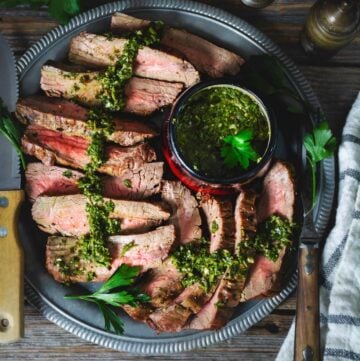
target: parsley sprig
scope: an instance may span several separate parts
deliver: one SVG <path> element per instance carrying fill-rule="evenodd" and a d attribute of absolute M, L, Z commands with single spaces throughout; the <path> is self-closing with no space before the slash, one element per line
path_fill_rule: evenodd
<path fill-rule="evenodd" d="M 336 150 L 337 144 L 336 140 L 331 131 L 327 122 L 328 121 L 323 121 L 313 129 L 312 133 L 305 134 L 303 141 L 304 146 L 307 152 L 307 159 L 310 165 L 312 174 L 312 206 L 314 207 L 316 200 L 316 164 L 321 161 L 332 156 Z"/>
<path fill-rule="evenodd" d="M 0 98 L 0 131 L 12 144 L 15 148 L 19 155 L 23 168 L 27 167 L 26 166 L 25 159 L 21 149 L 21 136 L 22 136 L 20 128 L 16 122 L 12 119 L 10 114 Z"/>
<path fill-rule="evenodd" d="M 106 282 L 94 293 L 87 295 L 65 296 L 64 299 L 76 299 L 95 303 L 103 315 L 105 324 L 105 329 L 109 331 L 113 330 L 117 334 L 122 334 L 124 330 L 122 321 L 110 306 L 116 307 L 120 307 L 125 305 L 136 306 L 140 303 L 144 303 L 150 300 L 149 296 L 140 292 L 138 289 L 132 288 L 123 288 L 133 285 L 140 271 L 140 267 L 133 267 L 123 264 L 117 270 L 110 279 Z"/>
<path fill-rule="evenodd" d="M 251 161 L 256 161 L 259 157 L 258 153 L 256 152 L 251 143 L 251 141 L 253 138 L 253 131 L 250 129 L 246 129 L 241 131 L 235 135 L 230 135 L 224 138 L 224 144 L 221 149 L 221 155 L 224 159 L 224 164 L 230 168 L 233 168 L 239 165 L 244 169 L 248 169 Z"/>

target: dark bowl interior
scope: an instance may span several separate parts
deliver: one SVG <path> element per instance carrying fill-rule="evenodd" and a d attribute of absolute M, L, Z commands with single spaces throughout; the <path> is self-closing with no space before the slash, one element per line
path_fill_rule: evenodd
<path fill-rule="evenodd" d="M 223 185 L 240 184 L 245 183 L 249 180 L 253 179 L 266 166 L 273 155 L 277 144 L 277 126 L 275 117 L 273 112 L 254 92 L 247 89 L 232 80 L 226 79 L 220 79 L 216 80 L 200 82 L 189 88 L 181 95 L 173 106 L 168 119 L 168 138 L 171 151 L 183 168 L 193 177 L 199 180 L 210 184 Z M 254 98 L 259 104 L 263 111 L 267 116 L 269 122 L 270 132 L 270 136 L 267 147 L 259 162 L 247 170 L 243 171 L 237 176 L 227 177 L 223 176 L 220 178 L 207 176 L 196 171 L 184 160 L 177 144 L 176 133 L 176 124 L 173 120 L 178 118 L 189 100 L 193 95 L 206 88 L 218 85 L 236 87 Z"/>

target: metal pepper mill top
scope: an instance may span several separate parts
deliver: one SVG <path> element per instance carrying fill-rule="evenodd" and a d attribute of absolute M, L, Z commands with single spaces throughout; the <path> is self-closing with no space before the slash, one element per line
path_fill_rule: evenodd
<path fill-rule="evenodd" d="M 311 9 L 308 16 L 304 27 L 301 33 L 301 42 L 304 49 L 307 53 L 311 55 L 330 56 L 334 54 L 353 40 L 360 28 L 360 0 L 318 0 Z"/>

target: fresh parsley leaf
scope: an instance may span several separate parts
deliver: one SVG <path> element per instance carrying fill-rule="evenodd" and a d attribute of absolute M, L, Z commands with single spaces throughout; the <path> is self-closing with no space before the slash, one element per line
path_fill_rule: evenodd
<path fill-rule="evenodd" d="M 132 267 L 125 264 L 122 264 L 107 282 L 104 283 L 96 293 L 103 293 L 107 292 L 116 288 L 132 285 L 140 272 L 140 267 Z"/>
<path fill-rule="evenodd" d="M 17 123 L 13 121 L 10 114 L 0 98 L 0 131 L 12 144 L 16 150 L 19 155 L 23 168 L 25 168 L 26 164 L 24 156 L 21 147 L 21 132 L 20 128 Z"/>
<path fill-rule="evenodd" d="M 75 299 L 92 302 L 97 304 L 104 317 L 105 326 L 106 330 L 113 331 L 118 334 L 123 334 L 123 324 L 114 311 L 108 306 L 119 307 L 126 305 L 135 306 L 141 303 L 148 302 L 150 299 L 148 295 L 141 293 L 141 291 L 135 288 L 121 289 L 122 287 L 129 286 L 133 284 L 140 271 L 140 267 L 133 267 L 123 264 L 118 269 L 109 280 L 102 285 L 96 292 L 87 295 L 65 296 L 65 299 Z"/>
<path fill-rule="evenodd" d="M 320 161 L 333 155 L 337 145 L 336 140 L 331 131 L 327 122 L 323 121 L 314 129 L 312 134 L 306 134 L 304 137 L 304 145 L 312 161 L 316 163 Z"/>
<path fill-rule="evenodd" d="M 337 145 L 336 138 L 334 137 L 327 121 L 322 121 L 318 126 L 314 128 L 312 133 L 305 134 L 303 141 L 304 146 L 307 152 L 307 158 L 310 164 L 311 169 L 312 173 L 312 206 L 314 207 L 316 200 L 316 163 L 321 161 L 332 156 L 336 149 Z"/>
<path fill-rule="evenodd" d="M 121 335 L 124 331 L 123 323 L 121 319 L 118 316 L 112 309 L 102 302 L 95 302 L 98 306 L 104 318 L 105 328 L 106 330 L 111 331 L 111 328 L 117 334 Z"/>
<path fill-rule="evenodd" d="M 71 178 L 73 174 L 71 170 L 65 170 L 62 174 L 64 177 Z"/>
<path fill-rule="evenodd" d="M 229 167 L 233 168 L 240 165 L 245 171 L 249 166 L 251 161 L 256 161 L 259 156 L 255 150 L 252 146 L 251 141 L 253 138 L 253 131 L 250 129 L 246 129 L 241 131 L 235 135 L 230 135 L 224 138 L 224 144 L 221 149 L 221 155 L 224 159 L 224 164 Z"/>

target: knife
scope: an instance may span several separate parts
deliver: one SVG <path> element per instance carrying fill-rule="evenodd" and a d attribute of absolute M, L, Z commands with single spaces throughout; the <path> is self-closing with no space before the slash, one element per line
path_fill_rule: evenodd
<path fill-rule="evenodd" d="M 298 265 L 298 280 L 297 297 L 296 316 L 294 361 L 320 361 L 320 337 L 319 314 L 319 243 L 321 239 L 316 231 L 313 219 L 313 210 L 311 184 L 312 176 L 308 167 L 306 167 L 302 178 L 302 183 L 300 186 L 300 194 L 303 207 L 303 225 L 299 240 Z"/>
<path fill-rule="evenodd" d="M 24 198 L 24 194 L 21 188 L 20 163 L 18 154 L 12 144 L 0 132 L 0 343 L 15 342 L 23 336 L 23 255 L 19 240 L 17 229 L 17 220 L 19 205 Z M 18 88 L 14 56 L 8 44 L 4 38 L 0 36 L 0 97 L 9 111 L 14 111 L 18 96 Z"/>

